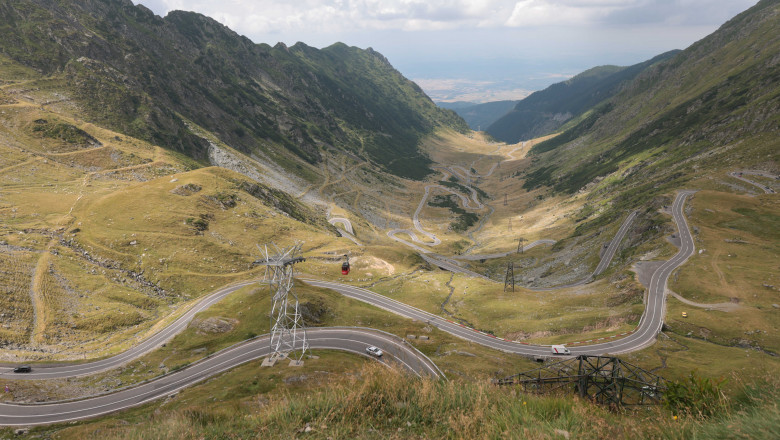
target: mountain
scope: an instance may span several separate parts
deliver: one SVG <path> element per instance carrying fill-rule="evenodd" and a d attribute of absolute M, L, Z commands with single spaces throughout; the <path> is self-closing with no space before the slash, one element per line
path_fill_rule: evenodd
<path fill-rule="evenodd" d="M 461 102 L 451 103 L 437 103 L 441 107 L 451 109 L 464 119 L 471 129 L 479 131 L 488 127 L 506 114 L 516 106 L 521 101 L 507 100 L 502 101 L 497 101 L 478 104 Z"/>
<path fill-rule="evenodd" d="M 463 108 L 471 107 L 479 104 L 469 101 L 461 101 L 445 102 L 435 102 L 439 107 L 447 109 L 456 110 Z"/>
<path fill-rule="evenodd" d="M 689 180 L 705 174 L 720 173 L 738 167 L 776 168 L 780 158 L 780 45 L 780 3 L 764 0 L 727 22 L 715 32 L 669 59 L 647 67 L 616 94 L 599 105 L 577 124 L 556 137 L 536 145 L 531 149 L 532 165 L 524 176 L 526 189 L 546 186 L 559 193 L 574 193 L 584 188 L 590 188 L 602 195 L 614 194 L 615 200 L 636 207 L 639 200 L 660 192 L 682 187 Z"/>
<path fill-rule="evenodd" d="M 128 0 L 85 0 L 77 2 L 46 0 L 15 0 L 0 3 L 0 29 L 5 37 L 0 42 L 0 53 L 61 82 L 89 120 L 177 151 L 205 162 L 209 144 L 187 127 L 190 122 L 216 134 L 221 141 L 247 154 L 258 152 L 276 159 L 294 173 L 298 162 L 321 163 L 324 150 L 342 151 L 371 162 L 399 176 L 419 178 L 427 174 L 430 161 L 417 147 L 421 138 L 443 126 L 466 131 L 466 124 L 452 112 L 438 108 L 417 85 L 403 77 L 382 55 L 370 49 L 363 50 L 338 43 L 320 50 L 299 43 L 293 46 L 256 44 L 208 17 L 196 13 L 175 11 L 162 18 Z"/>
<path fill-rule="evenodd" d="M 495 138 L 511 144 L 552 133 L 568 121 L 580 115 L 600 102 L 609 98 L 619 91 L 624 83 L 631 80 L 648 67 L 658 62 L 669 58 L 680 51 L 670 51 L 643 62 L 628 67 L 610 66 L 600 66 L 585 71 L 566 81 L 554 84 L 544 90 L 536 92 L 518 102 L 515 108 L 489 126 L 486 131 Z"/>

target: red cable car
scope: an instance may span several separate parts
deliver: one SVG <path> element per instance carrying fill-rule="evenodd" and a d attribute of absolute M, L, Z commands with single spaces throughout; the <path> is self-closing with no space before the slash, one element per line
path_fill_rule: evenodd
<path fill-rule="evenodd" d="M 343 276 L 344 275 L 348 275 L 350 271 L 350 267 L 348 255 L 344 255 L 345 261 L 343 262 L 341 270 Z"/>

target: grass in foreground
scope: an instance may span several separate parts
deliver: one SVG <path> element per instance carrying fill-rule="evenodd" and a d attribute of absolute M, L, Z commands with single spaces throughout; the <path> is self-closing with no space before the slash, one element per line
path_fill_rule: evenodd
<path fill-rule="evenodd" d="M 369 363 L 355 375 L 333 375 L 309 388 L 288 385 L 278 392 L 245 396 L 247 404 L 235 402 L 211 403 L 206 397 L 188 400 L 188 406 L 175 403 L 156 404 L 154 412 L 148 407 L 120 420 L 114 418 L 91 424 L 69 427 L 52 432 L 54 438 L 148 439 L 255 438 L 310 438 L 314 439 L 371 438 L 466 438 L 472 439 L 503 438 L 660 438 L 664 439 L 701 438 L 776 438 L 780 431 L 780 395 L 776 376 L 745 386 L 709 418 L 682 413 L 677 418 L 661 407 L 616 413 L 569 395 L 544 397 L 522 395 L 512 388 L 497 388 L 485 380 L 471 382 L 422 380 Z"/>

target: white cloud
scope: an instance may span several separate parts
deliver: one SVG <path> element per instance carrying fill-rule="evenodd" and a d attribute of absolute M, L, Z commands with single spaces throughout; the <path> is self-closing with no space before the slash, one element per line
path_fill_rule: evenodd
<path fill-rule="evenodd" d="M 592 66 L 602 64 L 630 65 L 671 49 L 682 49 L 713 31 L 724 22 L 754 4 L 758 0 L 219 0 L 132 0 L 144 4 L 162 17 L 172 10 L 194 11 L 211 17 L 258 43 L 274 44 L 279 41 L 292 45 L 299 40 L 316 47 L 325 47 L 338 41 L 361 47 L 371 46 L 383 53 L 402 72 L 418 78 L 469 78 L 475 81 L 471 85 L 449 84 L 452 89 L 442 89 L 441 94 L 459 92 L 458 98 L 474 98 L 470 86 L 502 92 L 541 88 Z M 487 78 L 508 81 L 507 85 L 478 83 Z M 424 88 L 436 91 L 442 84 L 423 80 Z M 548 72 L 559 72 L 561 77 L 545 77 Z"/>
<path fill-rule="evenodd" d="M 708 24 L 717 25 L 749 6 L 756 0 L 304 0 L 292 1 L 270 0 L 225 0 L 217 2 L 208 0 L 139 0 L 161 15 L 175 9 L 196 11 L 212 17 L 239 32 L 251 35 L 301 32 L 306 33 L 348 32 L 362 30 L 432 30 L 513 27 L 531 27 L 555 25 L 599 26 L 644 23 L 651 23 L 681 26 L 688 24 Z"/>
<path fill-rule="evenodd" d="M 633 8 L 637 1 L 587 0 L 564 1 L 556 0 L 521 0 L 516 3 L 510 16 L 505 24 L 512 27 L 578 25 L 589 25 L 600 21 L 609 14 L 617 10 Z"/>

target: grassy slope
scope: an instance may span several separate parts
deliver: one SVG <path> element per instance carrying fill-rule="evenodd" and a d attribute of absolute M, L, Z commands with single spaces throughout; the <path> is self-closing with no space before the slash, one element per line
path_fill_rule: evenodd
<path fill-rule="evenodd" d="M 85 114 L 92 120 L 120 132 L 178 151 L 205 163 L 208 157 L 208 144 L 185 126 L 190 120 L 242 152 L 284 156 L 289 174 L 308 164 L 320 164 L 329 150 L 359 156 L 390 172 L 417 179 L 429 174 L 427 158 L 418 151 L 419 140 L 442 125 L 465 131 L 467 125 L 453 112 L 437 108 L 419 88 L 394 69 L 381 54 L 337 44 L 322 50 L 299 44 L 292 47 L 256 44 L 211 19 L 192 12 L 174 11 L 161 19 L 142 6 L 120 1 L 49 2 L 31 0 L 9 3 L 0 8 L 0 29 L 9 37 L 0 44 L 0 52 L 20 63 L 58 77 Z M 397 162 L 399 156 L 410 160 L 413 165 L 403 166 Z"/>
<path fill-rule="evenodd" d="M 623 86 L 632 80 L 643 71 L 654 64 L 672 57 L 678 51 L 670 51 L 643 62 L 628 67 L 608 66 L 601 66 L 590 69 L 564 82 L 557 83 L 518 102 L 514 109 L 489 126 L 486 131 L 497 139 L 510 143 L 536 138 L 556 131 L 571 119 L 575 120 L 594 106 L 620 92 Z"/>
<path fill-rule="evenodd" d="M 236 185 L 243 178 L 226 170 L 206 169 L 187 171 L 193 164 L 143 142 L 85 123 L 67 112 L 68 102 L 49 106 L 46 112 L 21 95 L 26 93 L 38 98 L 42 91 L 20 91 L 25 80 L 47 81 L 28 70 L 7 64 L 14 93 L 2 93 L 3 133 L 0 209 L 5 215 L 2 225 L 3 254 L 19 264 L 2 276 L 9 278 L 19 313 L 6 320 L 13 333 L 26 332 L 16 341 L 6 332 L 9 343 L 24 344 L 31 335 L 28 284 L 37 279 L 28 272 L 44 261 L 39 277 L 44 308 L 51 310 L 37 340 L 80 354 L 114 343 L 118 349 L 176 308 L 181 309 L 187 296 L 196 296 L 232 279 L 249 276 L 241 271 L 241 263 L 248 263 L 254 242 L 278 236 L 304 236 L 316 256 L 307 263 L 306 272 L 330 278 L 336 271 L 330 257 L 355 248 L 345 240 L 333 240 L 320 228 L 290 219 Z M 569 340 L 570 333 L 592 337 L 603 333 L 605 309 L 623 317 L 636 314 L 634 298 L 615 304 L 636 287 L 622 269 L 633 255 L 625 250 L 615 269 L 589 291 L 539 295 L 522 292 L 514 297 L 458 277 L 451 283 L 455 288 L 450 308 L 480 327 L 503 334 L 535 331 L 534 340 L 546 342 Z M 771 295 L 752 300 L 746 296 L 750 308 L 737 317 L 687 308 L 690 320 L 670 319 L 666 337 L 652 348 L 629 356 L 630 360 L 671 378 L 682 377 L 695 367 L 711 378 L 737 371 L 747 381 L 778 365 L 773 356 L 739 345 L 737 321 L 746 320 L 756 327 L 749 343 L 776 353 L 776 339 L 769 334 L 777 323 L 765 308 Z M 119 436 L 160 436 L 182 423 L 198 420 L 225 421 L 211 424 L 216 430 L 255 430 L 268 422 L 287 433 L 300 428 L 300 418 L 283 419 L 271 405 L 247 425 L 239 425 L 208 408 L 215 391 L 234 412 L 271 388 L 263 380 L 280 380 L 279 372 L 258 375 L 252 366 L 190 390 L 193 398 L 173 412 L 165 412 L 170 403 L 159 402 L 130 413 L 139 424 L 160 408 L 155 428 L 144 425 L 134 434 L 113 418 L 73 430 L 76 436 L 108 425 Z M 429 333 L 434 339 L 419 346 L 453 377 L 480 377 L 486 369 L 500 377 L 529 367 L 526 361 L 465 343 L 417 323 L 411 323 L 325 292 L 306 291 L 307 299 L 331 309 L 322 323 L 374 326 L 400 335 Z M 160 362 L 170 369 L 198 359 L 204 347 L 208 352 L 242 339 L 266 325 L 264 298 L 246 292 L 203 315 L 239 319 L 235 330 L 219 336 L 199 334 L 193 326 L 166 349 L 122 370 L 95 379 L 83 387 L 101 389 L 155 375 Z M 368 225 L 359 225 L 358 236 L 375 242 L 356 255 L 361 266 L 372 269 L 351 274 L 347 281 L 369 284 L 378 281 L 377 290 L 435 312 L 447 294 L 449 274 L 429 273 L 406 274 L 420 269 L 419 258 L 370 232 Z M 772 251 L 772 237 L 765 236 L 779 212 L 769 197 L 735 200 L 709 179 L 715 174 L 702 176 L 693 186 L 719 189 L 719 194 L 702 193 L 693 214 L 706 250 L 701 260 L 722 249 L 723 228 L 741 231 L 759 256 Z M 581 224 L 589 224 L 608 236 L 616 225 L 610 221 L 607 201 L 585 195 L 568 200 L 570 207 L 552 222 L 558 238 L 576 232 Z M 459 138 L 443 142 L 440 161 L 486 172 L 495 158 L 515 148 L 477 142 L 465 148 L 458 142 L 472 142 Z M 71 238 L 93 255 L 139 270 L 173 295 L 158 297 L 153 291 L 123 279 L 123 275 L 84 259 L 80 251 L 51 240 L 59 234 Z M 40 117 L 73 125 L 101 142 L 102 147 L 86 148 L 73 140 L 41 136 L 31 128 Z M 556 404 L 543 400 L 525 422 L 543 427 L 529 434 L 543 436 L 552 428 L 573 429 L 570 413 L 596 411 L 567 401 L 564 418 L 546 417 L 544 407 Z M 496 218 L 502 220 L 518 212 L 535 211 L 539 220 L 565 199 L 531 195 L 504 209 L 497 205 Z M 628 419 L 597 419 L 603 435 L 617 435 L 613 425 L 658 436 L 674 436 L 675 424 L 660 432 L 654 430 L 655 418 L 636 428 Z M 643 246 L 636 251 L 661 257 L 672 252 L 659 231 L 653 236 L 633 239 Z M 518 183 L 504 178 L 528 163 L 508 165 L 485 185 L 495 197 Z M 497 414 L 485 428 L 453 424 L 451 429 L 478 437 L 494 435 L 508 421 Z M 679 277 L 681 294 L 704 295 L 703 289 L 686 289 L 685 280 L 703 277 L 703 266 L 695 258 Z M 415 190 L 401 195 L 403 209 L 386 211 L 406 220 L 419 199 L 419 183 L 408 183 Z M 362 361 L 326 353 L 322 369 L 338 368 L 341 363 L 356 368 Z M 505 250 L 502 227 L 487 226 L 491 249 Z M 356 433 L 351 421 L 327 419 L 342 437 Z M 757 280 L 744 281 L 726 271 L 723 277 L 740 289 L 758 289 Z M 395 416 L 397 421 L 419 423 L 424 434 L 438 435 L 434 422 Z M 718 430 L 731 421 L 724 419 L 704 428 L 691 421 L 683 430 Z M 295 386 L 282 385 L 269 392 L 297 400 Z M 169 192 L 188 183 L 202 188 L 188 197 Z M 647 210 L 649 229 L 661 215 L 654 212 L 664 201 L 659 198 Z M 710 221 L 700 211 L 710 205 L 727 207 Z M 103 315 L 119 328 L 101 329 L 87 323 L 100 322 Z M 705 292 L 715 298 L 729 296 L 735 286 Z M 593 192 L 606 191 L 621 179 L 605 179 Z M 91 345 L 82 344 L 98 330 L 110 330 Z M 323 408 L 343 408 L 343 404 L 326 396 Z M 377 420 L 378 428 L 389 434 L 397 426 Z M 680 316 L 681 306 L 670 299 L 670 316 Z M 210 227 L 198 236 L 196 220 L 208 221 Z M 469 423 L 450 408 L 443 408 L 451 417 Z M 237 196 L 236 206 L 223 205 L 233 193 Z M 478 388 L 465 391 L 485 402 Z M 528 256 L 544 258 L 546 251 L 540 248 Z M 430 396 L 448 395 L 447 389 L 432 390 Z M 714 318 L 726 322 L 722 330 L 711 324 Z M 775 141 L 770 138 L 758 146 L 770 149 Z M 192 436 L 208 432 L 196 424 Z M 72 290 L 91 293 L 83 298 L 72 295 Z M 607 322 L 619 331 L 626 322 Z M 758 416 L 774 420 L 769 409 Z M 464 238 L 452 235 L 451 247 Z M 540 232 L 550 225 L 537 224 Z M 561 307 L 558 298 L 571 304 Z M 57 395 L 51 387 L 44 394 Z"/>
<path fill-rule="evenodd" d="M 777 67 L 774 57 L 780 42 L 774 29 L 780 16 L 775 2 L 761 2 L 754 7 L 725 24 L 721 29 L 665 62 L 655 65 L 638 77 L 620 94 L 568 132 L 536 147 L 539 152 L 527 177 L 526 188 L 532 188 L 542 184 L 552 186 L 557 191 L 572 193 L 584 188 L 595 190 L 595 196 L 613 200 L 616 209 L 637 206 L 641 197 L 665 191 L 674 186 L 680 186 L 701 169 L 711 173 L 721 173 L 731 167 L 745 166 L 774 167 L 777 162 L 777 111 Z"/>
<path fill-rule="evenodd" d="M 702 303 L 732 302 L 740 305 L 738 309 L 729 313 L 693 308 L 670 299 L 669 310 L 672 330 L 680 334 L 690 332 L 692 337 L 705 339 L 717 344 L 757 348 L 776 353 L 780 350 L 780 342 L 777 332 L 780 322 L 776 308 L 772 304 L 777 304 L 780 279 L 777 275 L 778 231 L 780 227 L 780 206 L 776 196 L 750 197 L 711 191 L 697 193 L 692 203 L 691 224 L 697 228 L 696 245 L 702 252 L 695 255 L 673 277 L 669 287 L 687 299 Z M 688 310 L 689 320 L 677 318 L 682 310 Z"/>
<path fill-rule="evenodd" d="M 725 404 L 730 411 L 720 411 L 708 420 L 685 415 L 676 420 L 663 410 L 638 411 L 626 414 L 615 413 L 580 400 L 566 397 L 546 397 L 524 396 L 509 388 L 498 389 L 484 381 L 468 383 L 420 380 L 375 366 L 363 367 L 356 376 L 340 375 L 334 365 L 350 357 L 329 355 L 321 359 L 324 370 L 316 371 L 304 369 L 292 381 L 286 374 L 249 365 L 236 372 L 250 381 L 243 384 L 236 383 L 227 375 L 210 381 L 220 391 L 209 395 L 188 389 L 151 414 L 150 407 L 130 411 L 121 418 L 112 417 L 95 423 L 55 430 L 57 438 L 194 438 L 299 437 L 323 439 L 362 438 L 553 438 L 572 435 L 576 438 L 770 438 L 777 435 L 780 415 L 777 411 L 777 379 L 769 376 L 760 384 L 745 387 Z M 283 392 L 269 392 L 263 389 L 262 379 L 276 384 L 285 380 L 290 383 Z M 228 393 L 242 395 L 240 402 L 223 400 Z"/>
<path fill-rule="evenodd" d="M 33 343 L 45 349 L 36 356 L 74 357 L 98 356 L 122 349 L 151 330 L 155 323 L 188 305 L 188 301 L 229 282 L 254 276 L 259 272 L 250 270 L 256 243 L 277 240 L 280 244 L 298 236 L 314 248 L 325 244 L 332 233 L 321 216 L 286 195 L 249 183 L 247 178 L 227 170 L 210 168 L 189 171 L 194 165 L 190 159 L 79 120 L 69 102 L 40 105 L 33 102 L 53 102 L 57 85 L 45 86 L 45 77 L 4 59 L 2 76 L 7 84 L 2 88 L 0 184 L 3 190 L 0 194 L 2 258 L 11 270 L 4 272 L 9 304 L 0 331 L 9 353 L 22 353 Z M 189 185 L 198 189 L 189 193 L 176 191 Z"/>
<path fill-rule="evenodd" d="M 234 174 L 224 171 L 207 169 L 176 174 L 177 181 L 173 183 L 171 175 L 145 182 L 129 181 L 124 183 L 111 179 L 92 181 L 95 197 L 89 197 L 73 211 L 84 218 L 83 226 L 88 226 L 79 232 L 85 244 L 98 248 L 119 260 L 128 252 L 144 253 L 141 240 L 147 240 L 156 244 L 155 248 L 164 247 L 164 243 L 150 233 L 147 223 L 154 225 L 165 221 L 163 217 L 157 217 L 154 211 L 141 208 L 139 200 L 171 205 L 169 212 L 181 217 L 181 221 L 172 221 L 166 226 L 180 239 L 185 239 L 190 230 L 185 226 L 187 215 L 195 217 L 206 211 L 215 216 L 210 221 L 210 231 L 215 230 L 220 236 L 230 238 L 230 228 L 221 229 L 229 217 L 242 213 L 241 202 L 237 207 L 224 210 L 203 202 L 193 204 L 181 202 L 205 194 L 213 195 L 235 186 L 233 180 L 237 178 Z M 157 403 L 124 416 L 141 423 L 148 419 L 147 414 L 160 408 L 176 407 L 175 411 L 162 410 L 153 421 L 156 428 L 143 424 L 137 427 L 143 434 L 131 433 L 114 417 L 80 428 L 74 428 L 74 435 L 79 436 L 96 429 L 110 427 L 117 437 L 132 435 L 153 435 L 162 436 L 182 420 L 188 420 L 189 414 L 198 413 L 195 417 L 222 421 L 203 428 L 193 427 L 195 433 L 202 434 L 209 432 L 215 435 L 221 428 L 232 432 L 252 427 L 234 425 L 233 419 L 223 419 L 209 408 L 214 405 L 208 401 L 215 396 L 228 402 L 223 404 L 240 413 L 258 401 L 280 395 L 282 399 L 292 399 L 301 389 L 301 385 L 270 386 L 266 381 L 277 383 L 283 378 L 295 374 L 288 371 L 257 374 L 255 365 L 251 365 L 184 393 L 181 404 Z M 195 360 L 202 355 L 201 349 L 211 352 L 248 336 L 267 326 L 267 321 L 263 313 L 255 315 L 251 310 L 267 310 L 267 300 L 264 296 L 246 292 L 242 295 L 237 295 L 218 307 L 202 315 L 201 319 L 211 316 L 238 319 L 239 323 L 234 330 L 218 337 L 201 333 L 193 327 L 163 350 L 152 354 L 147 358 L 129 366 L 120 373 L 113 373 L 94 379 L 83 385 L 86 389 L 100 389 L 116 386 L 120 380 L 124 385 L 158 373 L 156 367 L 162 363 L 167 368 L 174 368 Z M 738 348 L 716 346 L 672 332 L 673 344 L 662 343 L 650 351 L 637 354 L 635 362 L 648 368 L 655 368 L 666 365 L 660 372 L 669 377 L 681 377 L 697 365 L 709 365 L 706 374 L 714 376 L 723 375 L 736 369 L 744 369 L 746 377 L 756 377 L 761 371 L 749 370 L 755 363 L 755 355 L 771 366 L 773 360 L 759 353 Z M 432 342 L 420 344 L 420 348 L 428 354 L 452 376 L 480 377 L 485 371 L 485 358 L 490 360 L 489 370 L 500 376 L 531 367 L 521 359 L 496 353 L 458 340 L 432 329 Z M 526 312 L 540 306 L 540 300 L 547 303 L 540 314 L 547 315 L 553 310 L 561 310 L 548 295 L 543 299 L 535 297 L 510 297 L 506 295 L 495 295 L 490 288 L 484 291 L 460 278 L 453 281 L 456 292 L 453 303 L 457 310 L 478 323 L 480 319 L 488 320 L 479 327 L 492 327 L 501 332 L 510 330 L 518 324 L 517 317 L 509 315 L 495 321 L 497 310 L 513 310 L 519 306 L 512 302 L 523 301 Z M 397 334 L 423 334 L 428 332 L 421 323 L 414 323 L 390 316 L 384 312 L 352 303 L 331 293 L 312 291 L 304 294 L 304 302 L 324 303 L 330 309 L 322 323 L 364 325 L 385 329 Z M 391 290 L 394 282 L 404 287 L 400 293 L 423 290 L 430 293 L 429 297 L 415 295 L 404 300 L 435 312 L 438 304 L 446 296 L 448 275 L 428 275 L 400 278 L 396 281 L 388 280 L 377 287 L 381 290 L 388 285 Z M 540 330 L 546 330 L 549 322 L 554 328 L 569 328 L 583 325 L 581 319 L 590 312 L 583 313 L 582 306 L 589 307 L 595 302 L 608 301 L 611 293 L 597 298 L 592 293 L 574 297 L 582 303 L 572 302 L 571 312 L 545 320 L 531 319 L 520 327 L 527 331 L 537 325 Z M 396 250 L 373 247 L 360 258 L 367 258 L 369 253 L 391 263 L 392 269 L 406 272 L 414 270 L 420 262 L 410 258 L 407 251 L 399 254 Z M 534 424 L 538 420 L 546 420 L 546 429 L 573 429 L 570 417 L 549 419 L 543 409 L 549 405 L 559 405 L 554 401 L 540 400 L 538 410 L 531 411 L 526 422 Z M 336 375 L 345 363 L 357 367 L 362 361 L 341 356 L 324 353 L 323 363 L 316 367 L 315 361 L 310 361 L 312 371 L 330 371 Z M 13 238 L 15 246 L 26 244 L 41 249 L 48 243 L 47 237 L 26 234 L 20 237 L 7 235 L 9 239 Z M 332 270 L 332 265 L 325 260 L 314 258 L 306 270 L 310 272 L 327 276 Z M 170 194 L 170 190 L 188 183 L 197 183 L 203 187 L 199 192 L 189 196 Z M 486 427 L 487 431 L 472 431 L 455 424 L 453 429 L 461 429 L 478 437 L 489 434 L 507 422 L 498 418 L 495 426 Z M 292 418 L 287 426 L 272 413 L 265 420 L 277 420 L 276 429 L 283 431 L 287 429 L 296 430 L 300 420 Z M 350 436 L 355 433 L 354 428 L 328 420 L 325 425 L 335 424 L 335 435 Z M 62 182 L 70 184 L 69 191 L 75 192 L 82 183 L 78 174 L 66 175 Z M 211 265 L 202 263 L 202 257 L 188 258 L 178 263 L 183 265 L 203 266 L 198 270 L 204 270 Z M 568 411 L 599 411 L 576 403 L 563 402 Z M 424 421 L 408 418 L 409 423 L 420 423 L 419 429 L 431 435 L 437 435 L 437 428 L 422 426 Z M 217 243 L 204 243 L 202 251 L 212 258 L 222 252 L 214 253 Z M 29 207 L 30 211 L 18 221 L 23 224 L 39 217 L 33 215 L 38 208 Z M 124 235 L 135 234 L 140 243 L 129 247 L 124 241 Z M 57 222 L 68 221 L 54 209 L 53 213 L 43 216 Z M 17 181 L 17 191 L 35 190 L 36 186 Z M 333 250 L 339 253 L 342 245 L 337 242 L 319 248 L 324 251 Z M 475 164 L 484 173 L 489 166 L 490 162 Z M 46 395 L 56 395 L 56 387 L 44 388 Z M 153 163 L 155 149 L 149 147 L 146 153 Z M 95 131 L 94 136 L 107 143 L 111 136 L 102 136 Z M 63 170 L 70 168 L 50 160 L 49 164 Z M 319 379 L 304 381 L 306 387 L 315 386 Z M 190 282 L 201 285 L 205 281 L 194 276 Z M 626 429 L 650 429 L 645 425 L 626 427 L 622 425 Z M 626 419 L 616 422 L 612 418 L 611 425 L 629 423 Z M 544 435 L 547 431 L 528 431 L 532 435 Z M 108 212 L 124 211 L 124 216 L 116 216 Z M 365 277 L 365 273 L 356 273 L 350 277 L 360 278 Z M 141 258 L 141 264 L 149 264 L 154 267 L 154 258 L 147 263 Z M 478 395 L 482 392 L 478 388 L 467 391 Z M 336 401 L 328 398 L 329 405 L 342 405 Z M 597 335 L 601 330 L 597 328 L 587 334 Z M 112 209 L 96 209 L 105 203 Z M 594 317 L 602 316 L 598 309 L 594 309 Z M 25 206 L 17 201 L 7 206 Z M 490 301 L 479 300 L 486 295 L 492 297 Z M 385 425 L 377 424 L 378 429 L 390 429 Z M 485 153 L 489 153 L 493 147 L 484 146 Z M 25 164 L 24 157 L 18 156 L 19 163 Z M 396 420 L 405 423 L 406 419 L 396 416 Z M 111 228 L 96 228 L 96 225 L 107 225 Z M 396 292 L 388 290 L 389 296 L 397 296 Z M 270 400 L 276 404 L 265 408 L 275 408 L 278 400 Z M 467 287 L 471 292 L 461 297 L 461 292 L 465 293 Z M 657 347 L 662 356 L 654 355 Z M 448 392 L 445 390 L 434 390 L 433 393 Z M 133 258 L 126 261 L 135 263 L 137 259 Z M 240 200 L 250 198 L 242 194 Z M 61 175 L 52 171 L 52 177 Z M 568 294 L 562 291 L 561 299 Z M 686 349 L 680 350 L 679 345 L 684 345 Z M 383 277 L 393 277 L 385 272 Z M 148 366 L 155 366 L 150 373 Z M 133 150 L 137 154 L 144 150 Z M 471 357 L 468 353 L 482 357 Z M 69 203 L 63 203 L 62 210 Z M 126 197 L 116 197 L 119 193 Z M 730 359 L 727 364 L 722 359 Z M 699 426 L 692 422 L 689 426 Z M 162 276 L 168 272 L 161 271 Z"/>

